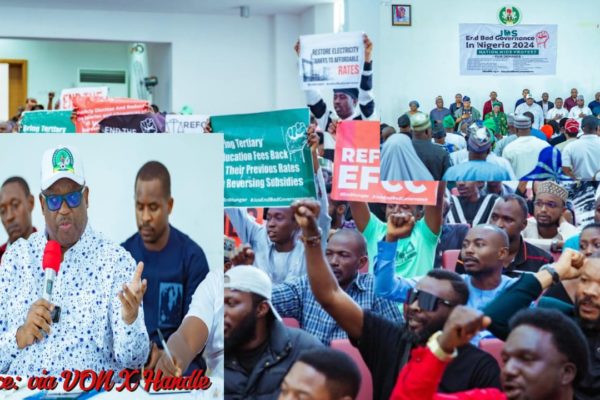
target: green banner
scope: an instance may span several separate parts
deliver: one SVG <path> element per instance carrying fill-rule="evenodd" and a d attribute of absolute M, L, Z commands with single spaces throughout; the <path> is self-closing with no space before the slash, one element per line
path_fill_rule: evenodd
<path fill-rule="evenodd" d="M 61 110 L 41 111 L 24 112 L 20 124 L 20 128 L 19 132 L 24 133 L 75 133 L 76 131 L 75 126 L 71 120 L 72 110 Z"/>
<path fill-rule="evenodd" d="M 307 145 L 307 129 L 309 122 L 309 109 L 293 109 L 253 114 L 235 115 L 211 117 L 211 124 L 214 132 L 224 133 L 225 145 L 224 172 L 224 189 L 225 207 L 261 207 L 288 206 L 296 199 L 311 197 L 316 198 L 314 178 L 310 148 Z"/>

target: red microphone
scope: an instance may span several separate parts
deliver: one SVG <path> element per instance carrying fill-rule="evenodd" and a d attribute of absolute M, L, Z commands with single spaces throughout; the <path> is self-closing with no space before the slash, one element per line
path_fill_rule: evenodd
<path fill-rule="evenodd" d="M 51 299 L 54 281 L 58 273 L 60 266 L 62 254 L 61 247 L 57 241 L 49 240 L 44 250 L 42 262 L 42 267 L 45 272 L 45 280 L 43 294 L 43 298 L 51 303 Z"/>

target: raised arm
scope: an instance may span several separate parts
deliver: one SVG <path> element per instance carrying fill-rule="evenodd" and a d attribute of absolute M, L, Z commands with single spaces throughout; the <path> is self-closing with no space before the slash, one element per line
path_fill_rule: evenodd
<path fill-rule="evenodd" d="M 438 184 L 436 200 L 436 204 L 433 206 L 424 206 L 424 215 L 425 221 L 431 232 L 436 235 L 440 234 L 443 216 L 443 203 L 444 193 L 446 189 L 446 182 L 440 181 Z"/>
<path fill-rule="evenodd" d="M 369 208 L 368 203 L 362 202 L 349 202 L 352 216 L 359 232 L 363 233 L 368 225 L 371 215 Z"/>
<path fill-rule="evenodd" d="M 311 200 L 303 200 L 295 202 L 292 206 L 297 223 L 301 227 L 305 246 L 305 253 L 307 269 L 307 273 L 312 291 L 316 299 L 327 313 L 334 319 L 341 328 L 345 330 L 351 339 L 360 339 L 362 332 L 364 317 L 363 309 L 341 288 L 326 261 L 321 246 L 321 236 L 318 229 L 316 217 L 319 213 L 319 203 Z"/>
<path fill-rule="evenodd" d="M 508 322 L 513 315 L 517 313 L 520 309 L 526 308 L 541 295 L 543 291 L 552 285 L 552 274 L 545 269 L 534 274 L 525 273 L 515 282 L 501 293 L 490 303 L 484 308 L 484 313 L 492 319 L 492 323 L 488 329 L 495 336 L 500 339 L 505 340 L 509 333 Z M 583 255 L 570 249 L 566 249 L 562 254 L 556 263 L 550 264 L 555 270 L 561 280 L 566 280 L 573 279 L 579 276 L 584 259 Z"/>

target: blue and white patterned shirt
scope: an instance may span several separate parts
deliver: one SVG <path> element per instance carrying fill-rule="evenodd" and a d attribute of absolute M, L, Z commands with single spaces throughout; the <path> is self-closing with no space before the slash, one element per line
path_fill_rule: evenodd
<path fill-rule="evenodd" d="M 281 317 L 295 318 L 299 323 L 302 329 L 312 334 L 327 346 L 333 339 L 348 339 L 347 334 L 321 306 L 312 293 L 307 275 L 275 286 L 274 285 L 271 302 Z M 402 315 L 396 303 L 375 295 L 374 278 L 373 274 L 359 274 L 344 291 L 364 310 L 368 310 L 377 315 L 392 322 L 399 323 L 403 321 Z"/>
<path fill-rule="evenodd" d="M 120 370 L 124 368 L 139 368 L 146 362 L 149 351 L 149 341 L 144 322 L 143 310 L 141 306 L 137 318 L 133 324 L 127 326 L 122 319 L 121 304 L 117 295 L 123 284 L 131 281 L 136 267 L 134 260 L 124 249 L 93 230 L 88 224 L 80 240 L 64 254 L 64 259 L 54 283 L 52 303 L 62 308 L 59 322 L 51 325 L 50 334 L 41 341 L 19 350 L 16 341 L 16 331 L 25 321 L 31 304 L 42 297 L 44 274 L 41 266 L 43 254 L 47 239 L 43 233 L 33 233 L 28 240 L 21 239 L 14 243 L 2 259 L 0 271 L 0 373 L 25 376 L 41 375 L 44 368 L 50 375 L 57 376 L 65 369 Z"/>

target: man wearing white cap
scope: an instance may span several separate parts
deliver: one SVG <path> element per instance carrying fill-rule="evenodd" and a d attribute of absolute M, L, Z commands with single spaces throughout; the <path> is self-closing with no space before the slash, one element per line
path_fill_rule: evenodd
<path fill-rule="evenodd" d="M 584 102 L 584 98 L 581 94 L 576 97 L 576 105 L 571 108 L 569 112 L 568 118 L 572 118 L 577 120 L 581 124 L 583 118 L 586 116 L 592 115 L 592 112 L 589 107 L 585 106 Z"/>
<path fill-rule="evenodd" d="M 225 374 L 225 399 L 273 399 L 279 395 L 282 380 L 303 351 L 323 345 L 318 339 L 301 330 L 286 327 L 271 302 L 272 284 L 267 274 L 255 266 L 239 266 L 226 271 L 224 279 L 224 302 Z"/>
<path fill-rule="evenodd" d="M 534 102 L 534 98 L 528 93 L 525 98 L 525 103 L 520 104 L 515 110 L 515 115 L 521 115 L 527 112 L 531 112 L 534 116 L 533 128 L 537 129 L 539 130 L 543 124 L 544 120 L 544 115 L 543 110 L 540 105 Z"/>
<path fill-rule="evenodd" d="M 141 280 L 142 262 L 136 267 L 134 261 L 126 251 L 91 228 L 87 219 L 89 189 L 85 184 L 82 161 L 76 149 L 67 145 L 46 150 L 42 158 L 40 202 L 46 225 L 45 231 L 33 233 L 27 240 L 21 239 L 14 243 L 4 256 L 0 270 L 0 308 L 5 312 L 0 321 L 0 373 L 25 376 L 40 375 L 44 369 L 51 375 L 56 376 L 66 369 L 116 370 L 141 367 L 146 361 L 149 350 L 149 341 L 144 322 L 143 311 L 140 306 L 147 282 Z M 52 303 L 42 298 L 44 282 L 42 260 L 48 241 L 56 241 L 60 246 L 61 266 L 53 284 Z M 51 313 L 59 307 L 61 312 L 57 319 Z"/>
<path fill-rule="evenodd" d="M 537 164 L 540 151 L 550 145 L 546 142 L 541 140 L 531 134 L 531 129 L 532 123 L 529 117 L 521 115 L 515 116 L 514 125 L 517 132 L 517 138 L 507 145 L 502 152 L 502 156 L 510 162 L 515 174 L 518 179 L 533 171 Z"/>

